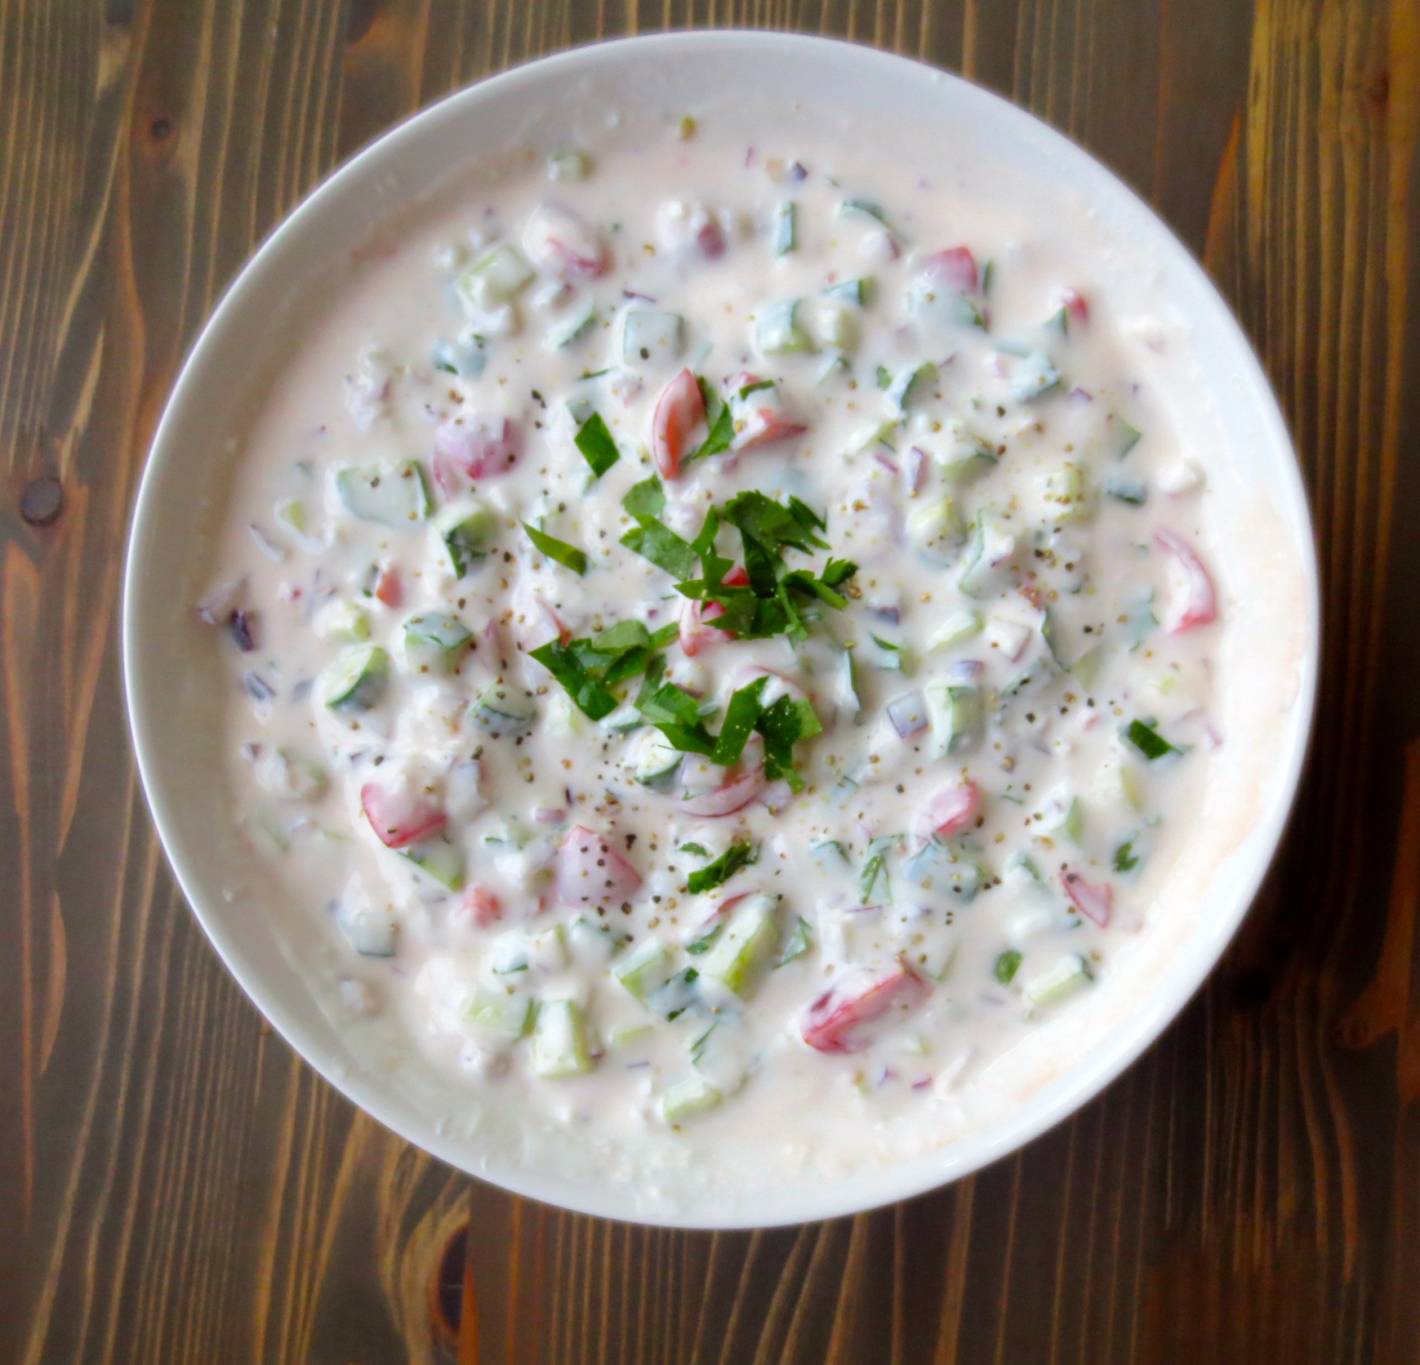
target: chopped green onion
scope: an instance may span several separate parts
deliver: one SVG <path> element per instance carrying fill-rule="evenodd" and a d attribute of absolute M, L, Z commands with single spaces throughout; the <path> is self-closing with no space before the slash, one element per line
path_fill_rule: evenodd
<path fill-rule="evenodd" d="M 1171 754 L 1176 754 L 1182 751 L 1167 741 L 1153 728 L 1141 720 L 1135 719 L 1129 725 L 1126 732 L 1126 739 L 1147 759 L 1151 762 Z"/>
<path fill-rule="evenodd" d="M 993 966 L 993 975 L 998 982 L 1004 985 L 1009 985 L 1016 975 L 1022 961 L 1022 954 L 1015 950 L 1005 950 L 998 955 Z"/>

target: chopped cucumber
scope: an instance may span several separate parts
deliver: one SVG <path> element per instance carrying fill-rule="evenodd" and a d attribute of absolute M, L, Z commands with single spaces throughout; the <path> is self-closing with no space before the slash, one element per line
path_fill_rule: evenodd
<path fill-rule="evenodd" d="M 402 851 L 404 856 L 424 873 L 449 891 L 457 891 L 462 887 L 465 873 L 465 859 L 463 851 L 459 846 L 443 838 L 436 838 L 412 846 Z"/>
<path fill-rule="evenodd" d="M 853 350 L 859 340 L 859 323 L 856 311 L 847 305 L 833 300 L 819 299 L 804 302 L 799 309 L 799 318 L 808 332 L 814 347 L 839 353 L 829 358 L 830 367 L 836 361 L 840 367 L 847 368 L 847 362 L 842 353 Z"/>
<path fill-rule="evenodd" d="M 661 1114 L 667 1123 L 678 1124 L 713 1109 L 723 1101 L 723 1095 L 719 1090 L 702 1077 L 693 1075 L 685 1078 L 669 1087 L 661 1097 Z"/>
<path fill-rule="evenodd" d="M 663 985 L 653 992 L 646 1002 L 647 1008 L 668 1021 L 674 1020 L 699 1001 L 699 997 L 696 985 L 699 975 L 698 969 L 690 967 L 676 973 Z"/>
<path fill-rule="evenodd" d="M 845 713 L 856 721 L 860 718 L 862 709 L 855 673 L 854 651 L 847 649 L 840 651 L 835 670 L 835 700 Z"/>
<path fill-rule="evenodd" d="M 755 338 L 757 347 L 763 355 L 770 356 L 783 354 L 812 352 L 815 348 L 814 341 L 798 316 L 800 305 L 798 299 L 785 299 L 767 304 L 755 317 Z"/>
<path fill-rule="evenodd" d="M 399 923 L 390 911 L 371 908 L 361 908 L 338 916 L 339 923 L 354 950 L 362 956 L 377 957 L 391 957 L 396 954 Z"/>
<path fill-rule="evenodd" d="M 542 1002 L 538 1009 L 531 1040 L 532 1069 L 537 1075 L 548 1078 L 564 1078 L 585 1074 L 593 1068 L 588 1046 L 585 1016 L 580 1005 L 569 998 Z"/>
<path fill-rule="evenodd" d="M 454 576 L 462 577 L 489 553 L 497 536 L 498 520 L 491 508 L 478 500 L 469 498 L 450 504 L 435 519 L 434 528 L 447 553 Z"/>
<path fill-rule="evenodd" d="M 979 613 L 968 609 L 954 611 L 945 618 L 937 629 L 929 638 L 927 648 L 929 652 L 952 648 L 979 634 L 983 626 L 983 618 Z"/>
<path fill-rule="evenodd" d="M 360 643 L 369 640 L 371 626 L 369 614 L 363 607 L 344 599 L 334 599 L 318 612 L 315 623 L 316 632 L 323 640 L 351 643 Z"/>
<path fill-rule="evenodd" d="M 838 840 L 826 839 L 815 842 L 811 847 L 811 854 L 820 870 L 833 877 L 839 876 L 849 868 L 849 861 L 846 847 Z"/>
<path fill-rule="evenodd" d="M 983 597 L 998 586 L 1009 571 L 1009 565 L 1016 548 L 1015 539 L 1003 526 L 991 509 L 982 508 L 978 513 L 973 525 L 970 542 L 964 556 L 963 568 L 958 579 L 958 587 L 966 595 L 975 598 Z"/>
<path fill-rule="evenodd" d="M 483 1031 L 515 1042 L 525 1036 L 531 1024 L 533 1013 L 532 1002 L 528 997 L 499 989 L 479 988 L 473 992 L 464 1007 L 463 1018 Z"/>
<path fill-rule="evenodd" d="M 612 975 L 639 1003 L 646 1004 L 655 993 L 667 984 L 676 972 L 670 955 L 661 943 L 654 939 L 646 939 L 613 966 Z"/>
<path fill-rule="evenodd" d="M 1043 490 L 1045 502 L 1050 505 L 1056 522 L 1078 521 L 1086 517 L 1090 510 L 1089 490 L 1083 467 L 1076 461 L 1066 461 L 1061 468 L 1051 473 L 1045 478 Z"/>
<path fill-rule="evenodd" d="M 344 506 L 356 517 L 397 529 L 424 520 L 430 512 L 431 503 L 422 468 L 417 460 L 404 460 L 361 467 L 349 466 L 339 469 L 335 475 L 335 487 Z"/>
<path fill-rule="evenodd" d="M 588 156 L 582 151 L 569 149 L 552 152 L 547 158 L 546 171 L 548 179 L 556 182 L 579 181 L 586 178 L 590 168 Z"/>
<path fill-rule="evenodd" d="M 914 404 L 922 400 L 928 393 L 938 377 L 938 368 L 933 362 L 923 362 L 898 374 L 891 382 L 887 391 L 888 399 L 898 413 L 903 414 Z"/>
<path fill-rule="evenodd" d="M 834 299 L 841 300 L 860 308 L 866 307 L 870 303 L 873 289 L 873 281 L 871 277 L 860 277 L 835 283 L 822 291 L 823 295 Z"/>
<path fill-rule="evenodd" d="M 472 640 L 472 633 L 456 616 L 441 612 L 427 612 L 412 616 L 404 623 L 403 636 L 405 658 L 412 671 L 448 674 L 455 670 Z"/>
<path fill-rule="evenodd" d="M 739 996 L 745 996 L 753 986 L 779 944 L 779 928 L 777 910 L 778 897 L 752 894 L 734 906 L 722 932 L 701 959 L 698 967 L 704 975 L 720 981 Z"/>
<path fill-rule="evenodd" d="M 881 205 L 875 201 L 859 196 L 850 196 L 842 200 L 839 207 L 839 215 L 843 217 L 865 219 L 884 230 L 893 241 L 900 244 L 904 239 Z"/>
<path fill-rule="evenodd" d="M 1146 503 L 1148 494 L 1147 483 L 1141 478 L 1129 478 L 1115 473 L 1107 478 L 1104 485 L 1105 493 L 1116 500 L 1132 506 L 1141 506 Z"/>
<path fill-rule="evenodd" d="M 813 931 L 808 922 L 801 916 L 797 916 L 793 927 L 785 940 L 784 945 L 774 965 L 777 969 L 807 954 L 812 947 Z"/>
<path fill-rule="evenodd" d="M 480 335 L 470 334 L 459 338 L 453 342 L 441 340 L 434 347 L 431 356 L 432 363 L 437 370 L 465 379 L 474 380 L 480 378 L 486 369 L 488 353 L 486 343 Z"/>
<path fill-rule="evenodd" d="M 519 694 L 505 684 L 495 683 L 486 688 L 474 702 L 469 713 L 471 722 L 492 738 L 522 734 L 530 728 L 536 716 L 536 707 L 532 698 L 526 694 Z"/>
<path fill-rule="evenodd" d="M 943 756 L 958 758 L 971 753 L 983 740 L 986 715 L 986 700 L 982 688 L 973 684 L 949 684 L 929 689 L 928 698 L 934 731 L 940 742 L 940 751 Z"/>
<path fill-rule="evenodd" d="M 657 790 L 664 790 L 670 785 L 682 765 L 684 755 L 658 731 L 648 729 L 637 737 L 633 744 L 628 766 L 635 781 Z"/>
<path fill-rule="evenodd" d="M 649 364 L 666 367 L 681 357 L 684 345 L 684 322 L 679 314 L 657 309 L 635 307 L 626 309 L 622 316 L 621 356 L 624 363 L 634 366 Z"/>
<path fill-rule="evenodd" d="M 389 674 L 389 657 L 382 647 L 369 643 L 346 649 L 322 675 L 319 691 L 324 704 L 332 710 L 351 711 L 366 711 L 378 704 L 387 690 Z"/>
<path fill-rule="evenodd" d="M 597 314 L 594 303 L 590 300 L 584 300 L 581 304 L 549 327 L 545 337 L 545 344 L 549 350 L 566 349 L 586 337 L 597 322 Z"/>
<path fill-rule="evenodd" d="M 585 963 L 604 963 L 610 960 L 617 946 L 617 938 L 609 926 L 584 916 L 579 916 L 567 929 L 565 939 L 567 949 L 572 957 Z"/>
<path fill-rule="evenodd" d="M 308 529 L 308 518 L 305 504 L 298 499 L 283 499 L 276 504 L 275 511 L 276 519 L 297 535 L 304 537 Z"/>
<path fill-rule="evenodd" d="M 1060 386 L 1061 376 L 1049 357 L 1039 351 L 1029 351 L 1021 358 L 1013 374 L 1010 386 L 1010 397 L 1017 402 L 1029 402 L 1055 390 Z"/>
<path fill-rule="evenodd" d="M 965 537 L 965 527 L 955 501 L 950 497 L 943 497 L 932 501 L 915 505 L 908 516 L 906 526 L 908 539 L 919 554 L 935 563 L 950 563 Z"/>
<path fill-rule="evenodd" d="M 1130 453 L 1142 438 L 1142 432 L 1120 417 L 1113 415 L 1113 419 L 1117 440 L 1115 453 L 1118 458 L 1122 458 Z"/>
<path fill-rule="evenodd" d="M 771 220 L 771 247 L 776 257 L 794 252 L 798 246 L 797 207 L 793 201 L 784 201 L 775 206 Z"/>
<path fill-rule="evenodd" d="M 1093 975 L 1086 959 L 1079 954 L 1072 953 L 1061 956 L 1050 968 L 1028 980 L 1024 986 L 1025 995 L 1033 1005 L 1046 1006 L 1058 1003 L 1093 981 Z"/>
<path fill-rule="evenodd" d="M 486 313 L 514 299 L 535 278 L 535 272 L 518 248 L 508 243 L 499 243 L 486 250 L 457 281 L 457 290 L 465 304 L 476 313 Z"/>

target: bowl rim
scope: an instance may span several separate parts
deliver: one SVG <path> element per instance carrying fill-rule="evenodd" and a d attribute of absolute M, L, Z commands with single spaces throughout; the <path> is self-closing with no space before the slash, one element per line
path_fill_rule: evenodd
<path fill-rule="evenodd" d="M 786 1226 L 864 1212 L 936 1190 L 1015 1152 L 1096 1098 L 1150 1047 L 1187 1006 L 1231 942 L 1278 855 L 1293 811 L 1314 732 L 1321 640 L 1321 598 L 1314 525 L 1297 452 L 1274 392 L 1246 333 L 1201 264 L 1158 214 L 1118 175 L 1073 140 L 999 94 L 924 61 L 837 38 L 777 31 L 722 29 L 677 31 L 605 40 L 540 56 L 465 86 L 407 117 L 358 150 L 317 185 L 277 224 L 225 289 L 186 354 L 148 448 L 131 512 L 122 583 L 121 664 L 126 709 L 141 784 L 163 851 L 190 908 L 224 966 L 289 1047 L 351 1103 L 412 1144 L 476 1179 L 559 1208 L 640 1225 L 715 1230 Z M 617 62 L 627 50 L 663 49 L 665 56 L 714 47 L 794 48 L 832 63 L 876 65 L 909 81 L 954 85 L 956 98 L 976 102 L 1009 137 L 1029 136 L 1063 156 L 1086 162 L 1099 183 L 1155 225 L 1159 249 L 1235 349 L 1243 369 L 1238 377 L 1269 440 L 1290 455 L 1277 504 L 1300 542 L 1309 642 L 1299 662 L 1296 704 L 1306 714 L 1293 733 L 1274 799 L 1255 829 L 1269 851 L 1241 881 L 1246 889 L 1224 913 L 1214 912 L 1208 933 L 1192 935 L 1188 960 L 1165 976 L 1158 990 L 1106 1045 L 1098 1045 L 1016 1109 L 961 1138 L 937 1166 L 914 1157 L 895 1182 L 882 1171 L 878 1190 L 853 1197 L 853 1177 L 783 1201 L 765 1218 L 635 1209 L 612 1187 L 579 1186 L 571 1193 L 555 1177 L 511 1164 L 471 1171 L 465 1155 L 428 1120 L 421 1131 L 377 1081 L 325 1052 L 257 973 L 248 970 L 200 869 L 185 857 L 175 829 L 173 798 L 164 789 L 147 714 L 162 694 L 139 652 L 144 546 L 162 520 L 157 470 L 174 457 L 172 434 L 185 410 L 201 400 L 200 361 L 283 246 L 319 214 L 324 201 L 442 121 L 461 119 L 478 105 L 559 71 L 567 75 Z"/>

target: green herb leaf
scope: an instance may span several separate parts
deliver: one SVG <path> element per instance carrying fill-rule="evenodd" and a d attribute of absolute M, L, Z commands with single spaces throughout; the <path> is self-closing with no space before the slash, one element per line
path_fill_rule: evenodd
<path fill-rule="evenodd" d="M 569 694 L 577 706 L 591 719 L 598 720 L 617 708 L 617 699 L 597 674 L 586 667 L 573 644 L 564 645 L 557 639 L 530 651 L 530 655 L 548 669 Z"/>
<path fill-rule="evenodd" d="M 687 890 L 693 894 L 700 894 L 723 884 L 742 868 L 753 863 L 757 855 L 757 848 L 748 842 L 732 844 L 722 855 L 704 867 L 693 872 L 687 877 Z"/>
<path fill-rule="evenodd" d="M 745 744 L 761 713 L 761 696 L 768 682 L 767 674 L 735 691 L 731 697 L 712 758 L 715 763 L 725 766 L 733 764 L 740 758 Z"/>
<path fill-rule="evenodd" d="M 795 743 L 818 735 L 822 730 L 822 724 L 808 701 L 784 695 L 763 710 L 755 724 L 755 729 L 763 736 L 765 745 L 765 775 L 771 781 L 785 779 L 795 793 L 801 791 L 804 785 L 803 779 L 794 768 L 792 751 Z"/>
<path fill-rule="evenodd" d="M 648 520 L 621 536 L 621 544 L 679 579 L 695 574 L 697 567 L 697 555 L 685 540 L 658 521 Z"/>
<path fill-rule="evenodd" d="M 622 505 L 629 515 L 638 521 L 658 518 L 664 509 L 665 503 L 664 487 L 654 475 L 635 484 L 622 499 Z"/>
<path fill-rule="evenodd" d="M 1128 872 L 1134 870 L 1139 864 L 1141 860 L 1133 849 L 1134 839 L 1130 838 L 1116 847 L 1113 854 L 1112 863 L 1114 870 L 1121 872 Z"/>
<path fill-rule="evenodd" d="M 1168 755 L 1180 753 L 1180 749 L 1167 741 L 1153 728 L 1141 720 L 1135 719 L 1129 725 L 1126 732 L 1127 739 L 1145 758 L 1151 762 Z"/>
<path fill-rule="evenodd" d="M 694 842 L 686 842 L 678 847 L 676 851 L 702 857 L 709 857 L 709 852 L 704 846 Z"/>
<path fill-rule="evenodd" d="M 730 448 L 734 435 L 733 417 L 729 404 L 724 401 L 704 377 L 696 376 L 705 410 L 708 430 L 706 438 L 697 449 L 686 458 L 691 461 L 719 454 Z"/>
<path fill-rule="evenodd" d="M 582 550 L 524 522 L 523 526 L 526 533 L 537 549 L 549 558 L 580 575 L 585 573 L 588 566 L 587 556 Z"/>
<path fill-rule="evenodd" d="M 619 461 L 620 453 L 606 423 L 599 413 L 593 412 L 580 426 L 573 441 L 596 477 L 600 477 Z"/>
<path fill-rule="evenodd" d="M 898 844 L 900 837 L 893 835 L 875 837 L 869 843 L 866 858 L 859 877 L 859 896 L 864 904 L 874 904 L 880 892 L 883 898 L 890 896 L 890 881 L 887 856 Z"/>
<path fill-rule="evenodd" d="M 644 623 L 634 619 L 621 622 L 605 629 L 592 639 L 591 646 L 598 653 L 617 655 L 638 646 L 644 647 L 651 643 L 651 635 Z"/>
<path fill-rule="evenodd" d="M 993 975 L 998 982 L 1004 985 L 1010 984 L 1014 978 L 1022 962 L 1022 954 L 1016 950 L 1005 950 L 998 955 L 995 961 L 993 969 Z"/>

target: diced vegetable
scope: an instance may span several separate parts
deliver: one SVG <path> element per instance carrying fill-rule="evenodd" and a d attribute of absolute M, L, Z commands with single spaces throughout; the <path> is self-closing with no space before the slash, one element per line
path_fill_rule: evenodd
<path fill-rule="evenodd" d="M 680 359 L 684 345 L 684 323 L 680 314 L 644 307 L 630 307 L 622 314 L 621 357 L 623 362 L 633 367 L 648 365 L 666 366 Z"/>
<path fill-rule="evenodd" d="M 1167 629 L 1172 633 L 1180 633 L 1215 620 L 1217 613 L 1215 589 L 1209 573 L 1192 547 L 1170 530 L 1158 530 L 1154 535 L 1155 544 L 1176 564 L 1180 581 L 1173 593 Z"/>
<path fill-rule="evenodd" d="M 445 496 L 452 497 L 467 487 L 467 482 L 489 479 L 505 474 L 517 464 L 522 452 L 522 436 L 516 425 L 509 418 L 480 418 L 462 415 L 439 424 L 435 431 L 433 465 L 435 481 Z"/>
<path fill-rule="evenodd" d="M 441 803 L 424 793 L 385 787 L 373 782 L 366 782 L 361 788 L 360 795 L 362 808 L 371 827 L 384 845 L 392 849 L 401 849 L 420 840 L 432 837 L 442 829 L 447 819 Z"/>
<path fill-rule="evenodd" d="M 742 997 L 749 993 L 776 950 L 780 937 L 777 913 L 777 896 L 751 895 L 739 901 L 731 912 L 723 930 L 698 964 L 702 974 L 718 980 Z"/>
<path fill-rule="evenodd" d="M 1060 874 L 1060 881 L 1072 904 L 1086 917 L 1102 928 L 1108 927 L 1113 913 L 1114 891 L 1108 883 L 1092 883 L 1082 875 L 1068 867 L 1062 867 Z"/>
<path fill-rule="evenodd" d="M 856 1052 L 868 1045 L 875 1023 L 905 1014 L 922 1002 L 929 988 L 922 978 L 904 966 L 878 976 L 858 970 L 843 977 L 814 1001 L 803 1021 L 802 1036 L 808 1046 L 820 1052 L 835 1053 Z"/>
<path fill-rule="evenodd" d="M 530 696 L 502 683 L 495 683 L 487 687 L 473 703 L 469 715 L 471 722 L 484 733 L 495 739 L 525 733 L 531 726 L 536 716 L 536 705 Z"/>
<path fill-rule="evenodd" d="M 981 812 L 982 799 L 980 790 L 973 781 L 964 781 L 940 791 L 928 801 L 919 816 L 917 831 L 921 837 L 935 837 L 942 840 L 952 840 L 973 828 Z"/>
<path fill-rule="evenodd" d="M 480 988 L 473 992 L 464 1009 L 464 1018 L 481 1031 L 511 1041 L 523 1038 L 529 1030 L 533 1016 L 532 1001 L 526 996 L 496 988 L 490 989 Z"/>
<path fill-rule="evenodd" d="M 679 1124 L 715 1108 L 723 1102 L 723 1094 L 703 1077 L 691 1075 L 675 1083 L 666 1090 L 661 1099 L 661 1110 L 664 1120 L 670 1124 Z"/>
<path fill-rule="evenodd" d="M 398 529 L 420 522 L 428 516 L 431 505 L 421 466 L 414 459 L 368 466 L 340 468 L 335 475 L 335 487 L 344 506 L 356 517 Z"/>
<path fill-rule="evenodd" d="M 651 445 L 653 458 L 662 477 L 669 480 L 677 477 L 683 459 L 689 450 L 692 436 L 706 418 L 705 401 L 695 375 L 688 368 L 682 370 L 669 382 L 659 398 L 653 415 Z"/>
<path fill-rule="evenodd" d="M 766 305 L 756 314 L 755 331 L 756 345 L 762 355 L 773 356 L 814 350 L 814 341 L 799 317 L 800 302 L 796 299 L 784 299 Z"/>
<path fill-rule="evenodd" d="M 1087 961 L 1081 954 L 1064 954 L 1048 969 L 1030 978 L 1024 985 L 1025 996 L 1036 1006 L 1045 1006 L 1057 1004 L 1094 980 Z"/>
<path fill-rule="evenodd" d="M 668 789 L 681 767 L 684 757 L 658 730 L 648 729 L 635 738 L 628 766 L 635 781 L 658 790 Z"/>
<path fill-rule="evenodd" d="M 441 612 L 423 612 L 407 618 L 403 628 L 404 652 L 409 667 L 415 672 L 450 673 L 455 671 L 472 641 L 472 633 L 456 616 Z"/>
<path fill-rule="evenodd" d="M 950 497 L 943 497 L 933 501 L 914 505 L 907 518 L 907 533 L 909 541 L 920 554 L 936 563 L 946 564 L 953 561 L 965 537 L 965 529 L 955 500 Z"/>
<path fill-rule="evenodd" d="M 772 250 L 775 255 L 780 256 L 796 251 L 798 243 L 797 205 L 792 201 L 783 201 L 775 206 L 772 215 L 770 237 Z"/>
<path fill-rule="evenodd" d="M 465 499 L 445 507 L 435 520 L 434 529 L 445 549 L 449 563 L 456 577 L 463 577 L 489 553 L 495 543 L 498 531 L 498 518 L 487 505 L 474 499 Z"/>
<path fill-rule="evenodd" d="M 933 362 L 924 362 L 903 370 L 893 379 L 887 391 L 888 400 L 900 415 L 926 397 L 938 377 L 938 368 Z"/>
<path fill-rule="evenodd" d="M 461 297 L 475 314 L 486 313 L 514 299 L 534 278 L 535 272 L 519 250 L 509 243 L 499 243 L 486 250 L 459 279 L 457 287 Z"/>
<path fill-rule="evenodd" d="M 588 1046 L 585 1017 L 579 1003 L 569 999 L 545 1001 L 538 1006 L 530 1044 L 533 1071 L 538 1075 L 549 1078 L 565 1078 L 588 1073 L 593 1068 Z"/>
<path fill-rule="evenodd" d="M 633 865 L 601 834 L 578 824 L 569 831 L 558 848 L 554 871 L 554 884 L 557 897 L 563 904 L 576 907 L 603 906 L 625 902 L 633 896 L 641 885 L 641 877 Z"/>
<path fill-rule="evenodd" d="M 640 1003 L 645 1004 L 672 979 L 676 970 L 669 953 L 660 943 L 653 939 L 646 939 L 615 963 L 612 972 L 616 980 Z"/>
<path fill-rule="evenodd" d="M 458 891 L 463 885 L 465 866 L 465 858 L 461 847 L 444 837 L 435 837 L 411 845 L 401 850 L 402 855 L 441 886 L 450 891 Z"/>
<path fill-rule="evenodd" d="M 319 691 L 325 706 L 333 710 L 356 712 L 367 711 L 379 703 L 387 690 L 389 673 L 389 657 L 384 649 L 374 644 L 365 644 L 345 650 L 321 677 Z"/>

